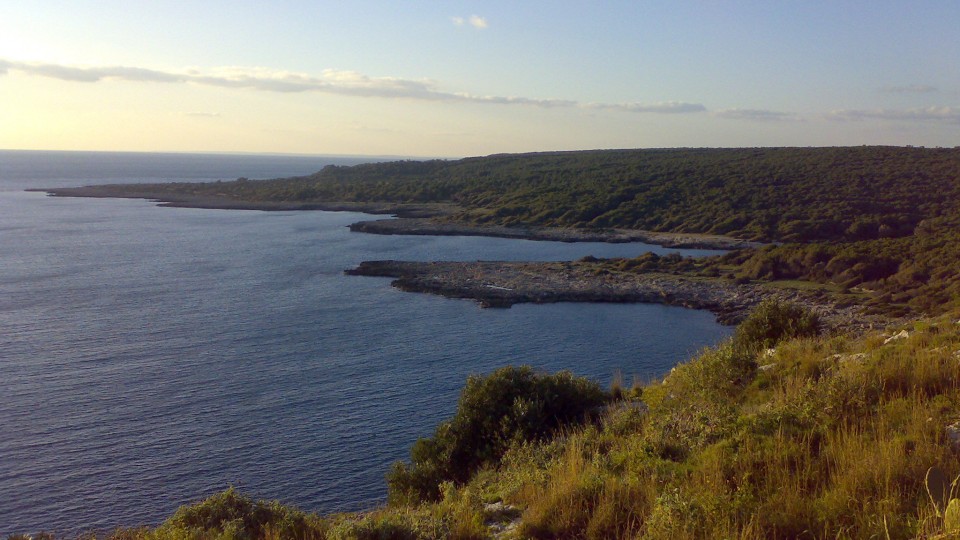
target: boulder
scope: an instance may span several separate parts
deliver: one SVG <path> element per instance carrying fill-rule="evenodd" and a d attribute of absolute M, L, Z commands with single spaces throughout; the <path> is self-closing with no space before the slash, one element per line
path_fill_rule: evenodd
<path fill-rule="evenodd" d="M 885 339 L 884 344 L 887 344 L 894 341 L 906 339 L 911 335 L 908 331 L 904 329 L 898 333 Z"/>

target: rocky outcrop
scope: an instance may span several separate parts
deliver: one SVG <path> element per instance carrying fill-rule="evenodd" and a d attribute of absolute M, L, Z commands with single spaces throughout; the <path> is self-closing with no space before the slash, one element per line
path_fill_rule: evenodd
<path fill-rule="evenodd" d="M 751 308 L 767 298 L 777 298 L 802 305 L 815 312 L 831 327 L 862 328 L 883 322 L 862 315 L 856 307 L 836 305 L 827 299 L 810 293 L 772 288 L 757 284 L 736 284 L 728 280 L 684 276 L 668 274 L 598 271 L 592 265 L 573 262 L 549 263 L 514 262 L 436 262 L 368 261 L 345 273 L 349 275 L 394 277 L 393 286 L 405 291 L 430 293 L 452 298 L 473 299 L 485 307 L 509 307 L 517 303 L 590 302 L 656 303 L 708 310 L 716 314 L 720 323 L 733 324 L 742 319 Z"/>

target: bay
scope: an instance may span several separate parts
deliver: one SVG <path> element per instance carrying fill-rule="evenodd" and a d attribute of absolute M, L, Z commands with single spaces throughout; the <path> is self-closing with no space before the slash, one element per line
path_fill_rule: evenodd
<path fill-rule="evenodd" d="M 351 233 L 345 226 L 370 216 L 355 213 L 246 211 L 161 208 L 148 201 L 56 198 L 22 189 L 130 181 L 205 181 L 238 177 L 263 178 L 308 174 L 328 163 L 349 164 L 327 157 L 15 152 L 0 152 L 0 495 L 0 535 L 44 531 L 75 534 L 85 530 L 158 523 L 179 507 L 232 485 L 249 494 L 323 512 L 369 508 L 385 500 L 384 475 L 393 461 L 405 458 L 411 444 L 452 413 L 465 378 L 507 365 L 529 364 L 547 371 L 568 369 L 607 385 L 616 372 L 648 379 L 731 333 L 708 313 L 658 305 L 565 304 L 516 306 L 508 310 L 483 310 L 472 302 L 395 291 L 386 279 L 343 276 L 343 270 L 369 259 L 444 260 L 558 260 L 677 251 L 639 244 L 572 244 L 473 237 L 392 237 Z"/>

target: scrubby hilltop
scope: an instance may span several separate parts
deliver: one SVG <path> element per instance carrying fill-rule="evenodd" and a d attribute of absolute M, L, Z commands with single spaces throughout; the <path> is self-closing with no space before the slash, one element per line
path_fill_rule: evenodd
<path fill-rule="evenodd" d="M 454 206 L 448 219 L 478 223 L 596 228 L 617 228 L 728 235 L 751 240 L 789 242 L 793 241 L 854 240 L 909 236 L 923 220 L 947 216 L 960 205 L 960 149 L 930 149 L 905 147 L 849 147 L 827 148 L 609 150 L 497 155 L 456 160 L 406 161 L 328 167 L 307 177 L 261 181 L 240 180 L 210 184 L 164 184 L 127 186 L 127 193 L 187 194 L 248 202 L 326 203 L 336 202 L 445 204 Z"/>
<path fill-rule="evenodd" d="M 567 152 L 492 156 L 454 161 L 404 162 L 328 168 L 301 181 L 303 192 L 289 191 L 285 196 L 296 199 L 375 200 L 457 203 L 464 210 L 454 218 L 484 223 L 600 228 L 607 227 L 661 231 L 722 234 L 758 241 L 858 240 L 909 235 L 921 220 L 945 215 L 960 204 L 960 150 L 881 147 L 850 148 L 681 149 Z"/>

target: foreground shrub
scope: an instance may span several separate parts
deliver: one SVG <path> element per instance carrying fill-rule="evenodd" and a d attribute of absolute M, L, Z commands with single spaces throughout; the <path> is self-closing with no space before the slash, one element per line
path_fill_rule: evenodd
<path fill-rule="evenodd" d="M 497 462 L 512 444 L 540 440 L 552 435 L 562 428 L 582 420 L 589 412 L 605 402 L 608 397 L 598 384 L 565 371 L 553 375 L 539 374 L 528 366 L 502 368 L 486 377 L 470 376 L 461 394 L 454 417 L 438 426 L 433 438 L 419 439 L 411 449 L 411 464 L 396 463 L 388 476 L 389 496 L 392 503 L 438 500 L 441 482 L 465 483 L 480 468 Z"/>
<path fill-rule="evenodd" d="M 256 539 L 268 537 L 308 539 L 325 537 L 323 520 L 275 502 L 254 501 L 231 488 L 194 505 L 182 507 L 156 531 L 156 538 L 226 538 L 239 540 Z"/>
<path fill-rule="evenodd" d="M 774 347 L 779 342 L 787 339 L 805 337 L 814 337 L 820 333 L 821 323 L 817 315 L 798 305 L 776 300 L 768 300 L 759 304 L 751 313 L 737 328 L 733 338 L 734 346 L 742 350 L 751 351 Z"/>

